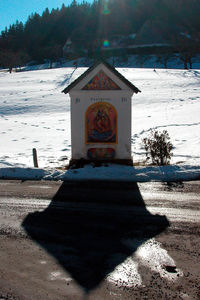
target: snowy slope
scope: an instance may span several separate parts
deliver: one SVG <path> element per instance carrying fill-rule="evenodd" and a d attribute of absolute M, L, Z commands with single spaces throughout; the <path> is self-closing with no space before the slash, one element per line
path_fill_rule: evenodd
<path fill-rule="evenodd" d="M 165 69 L 166 67 L 163 62 L 159 61 L 158 57 L 155 55 L 127 55 L 125 59 L 122 57 L 110 57 L 108 60 L 109 63 L 117 68 L 150 68 L 154 68 Z M 178 54 L 175 54 L 167 60 L 167 69 L 184 69 L 184 62 L 180 59 Z M 64 67 L 73 68 L 75 60 L 67 61 L 63 58 L 62 60 L 52 63 L 53 68 L 60 68 Z M 36 70 L 49 69 L 51 63 L 47 62 L 40 65 L 33 65 L 25 66 L 23 69 L 27 71 L 30 70 Z M 93 65 L 93 60 L 86 57 L 83 57 L 76 60 L 78 67 L 87 67 Z M 200 69 L 200 54 L 192 58 L 192 69 Z M 188 66 L 189 69 L 189 63 Z"/>
<path fill-rule="evenodd" d="M 70 159 L 71 152 L 70 129 L 70 107 L 69 96 L 61 93 L 62 89 L 86 70 L 85 68 L 58 68 L 58 69 L 30 71 L 9 74 L 0 71 L 0 166 L 23 166 L 32 167 L 32 148 L 37 148 L 39 160 L 39 166 L 43 168 L 52 167 L 61 167 L 66 165 L 66 158 Z M 141 146 L 141 139 L 147 135 L 151 128 L 168 130 L 171 140 L 175 147 L 172 164 L 192 165 L 199 166 L 200 132 L 200 70 L 176 70 L 119 68 L 118 70 L 143 92 L 133 96 L 132 113 L 132 147 L 134 162 L 145 160 L 144 151 Z"/>

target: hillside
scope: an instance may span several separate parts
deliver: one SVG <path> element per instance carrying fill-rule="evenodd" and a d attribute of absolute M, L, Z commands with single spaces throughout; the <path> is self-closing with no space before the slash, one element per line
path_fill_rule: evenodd
<path fill-rule="evenodd" d="M 69 97 L 61 93 L 62 89 L 84 72 L 86 68 L 58 68 L 52 69 L 13 73 L 0 72 L 0 137 L 1 143 L 0 162 L 1 166 L 33 166 L 32 157 L 32 148 L 38 148 L 39 167 L 63 167 L 70 158 L 71 149 L 70 134 L 70 106 Z M 200 109 L 200 98 L 199 94 L 200 70 L 178 70 L 119 68 L 118 71 L 139 88 L 143 92 L 133 97 L 132 112 L 132 152 L 135 163 L 144 161 L 145 157 L 141 144 L 141 139 L 148 135 L 151 129 L 168 130 L 174 147 L 172 164 L 199 165 L 199 153 L 200 143 L 199 139 L 200 131 L 199 113 Z"/>
<path fill-rule="evenodd" d="M 4 30 L 0 35 L 0 67 L 8 67 L 10 68 L 23 65 L 33 60 L 42 64 L 46 58 L 51 62 L 60 58 L 64 57 L 68 59 L 80 58 L 82 56 L 86 56 L 90 58 L 118 56 L 124 58 L 129 54 L 155 54 L 165 56 L 172 56 L 176 52 L 185 63 L 189 63 L 194 57 L 200 53 L 200 23 L 199 19 L 200 7 L 200 2 L 196 0 L 176 0 L 176 6 L 173 0 L 95 0 L 90 4 L 84 1 L 80 5 L 74 0 L 69 6 L 62 5 L 60 9 L 53 9 L 51 12 L 47 7 L 41 16 L 36 13 L 29 16 L 25 24 L 17 21 Z"/>
<path fill-rule="evenodd" d="M 127 55 L 125 59 L 121 57 L 111 57 L 107 59 L 108 63 L 112 65 L 117 68 L 144 68 L 175 69 L 184 69 L 184 61 L 180 59 L 178 54 L 174 54 L 173 56 L 151 55 Z M 67 67 L 74 68 L 76 64 L 78 68 L 79 67 L 90 67 L 94 62 L 94 60 L 87 57 L 82 57 L 72 60 L 66 60 L 64 59 L 56 61 L 51 62 L 47 60 L 42 64 L 28 64 L 20 68 L 16 68 L 17 71 L 29 71 L 46 69 Z M 198 55 L 191 60 L 191 64 L 193 69 L 200 69 L 200 55 Z M 191 65 L 187 64 L 189 70 Z"/>

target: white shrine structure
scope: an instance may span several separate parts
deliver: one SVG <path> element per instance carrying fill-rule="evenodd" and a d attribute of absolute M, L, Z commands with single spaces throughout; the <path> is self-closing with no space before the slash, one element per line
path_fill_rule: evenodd
<path fill-rule="evenodd" d="M 96 63 L 85 72 L 61 92 L 69 93 L 71 100 L 71 122 L 72 156 L 71 163 L 78 160 L 101 161 L 109 161 L 127 164 L 132 164 L 131 145 L 131 103 L 133 94 L 141 91 L 136 87 L 110 65 L 106 62 L 101 61 Z"/>

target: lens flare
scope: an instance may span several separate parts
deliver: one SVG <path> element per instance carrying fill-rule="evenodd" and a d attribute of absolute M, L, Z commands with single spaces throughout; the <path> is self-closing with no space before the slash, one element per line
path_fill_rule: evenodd
<path fill-rule="evenodd" d="M 104 48 L 105 47 L 109 47 L 110 44 L 108 40 L 104 40 L 103 43 Z"/>
<path fill-rule="evenodd" d="M 105 0 L 104 5 L 103 3 L 103 8 L 102 13 L 103 15 L 107 15 L 110 14 L 110 9 L 109 11 L 107 0 Z"/>

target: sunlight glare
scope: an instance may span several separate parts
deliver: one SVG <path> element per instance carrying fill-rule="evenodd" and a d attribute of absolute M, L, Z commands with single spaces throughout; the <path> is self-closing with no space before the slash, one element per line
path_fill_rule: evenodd
<path fill-rule="evenodd" d="M 104 40 L 103 43 L 103 47 L 109 47 L 110 44 L 108 40 Z"/>
<path fill-rule="evenodd" d="M 108 1 L 106 0 L 105 1 L 103 4 L 103 8 L 102 13 L 103 15 L 107 15 L 110 14 L 110 11 L 108 7 Z"/>

